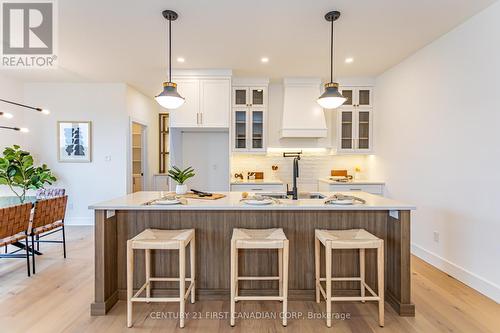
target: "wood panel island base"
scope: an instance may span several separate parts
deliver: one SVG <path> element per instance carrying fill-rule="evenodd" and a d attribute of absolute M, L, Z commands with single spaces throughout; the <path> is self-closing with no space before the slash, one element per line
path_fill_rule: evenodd
<path fill-rule="evenodd" d="M 402 316 L 415 316 L 415 307 L 411 301 L 410 248 L 410 213 L 415 207 L 363 192 L 356 195 L 366 200 L 366 204 L 342 207 L 323 204 L 323 200 L 306 199 L 295 201 L 282 199 L 281 203 L 265 207 L 251 207 L 239 201 L 241 194 L 236 192 L 227 193 L 225 198 L 213 201 L 190 199 L 187 205 L 177 206 L 155 206 L 144 204 L 163 195 L 159 192 L 139 192 L 125 197 L 94 205 L 89 208 L 95 209 L 95 298 L 91 306 L 91 315 L 105 315 L 117 301 L 126 299 L 126 241 L 147 228 L 168 229 L 183 229 L 194 228 L 196 232 L 196 285 L 198 298 L 229 300 L 230 276 L 230 241 L 233 228 L 282 228 L 289 240 L 289 300 L 315 300 L 314 229 L 364 229 L 385 241 L 385 289 L 386 301 Z M 278 259 L 276 251 L 262 250 L 241 250 L 238 261 L 241 276 L 277 276 Z M 332 274 L 336 277 L 359 276 L 359 256 L 357 250 L 337 250 L 333 252 Z M 178 254 L 174 251 L 153 251 L 151 268 L 153 276 L 178 277 Z M 278 291 L 278 281 L 240 281 L 241 295 L 263 294 L 276 295 Z M 366 282 L 377 293 L 376 250 L 366 250 Z M 333 282 L 333 295 L 359 295 L 359 282 L 355 281 Z M 134 288 L 138 289 L 145 280 L 144 253 L 136 251 L 134 278 Z M 167 282 L 155 282 L 152 287 L 152 296 L 171 296 L 178 292 L 178 285 Z M 320 255 L 324 261 L 324 253 Z"/>

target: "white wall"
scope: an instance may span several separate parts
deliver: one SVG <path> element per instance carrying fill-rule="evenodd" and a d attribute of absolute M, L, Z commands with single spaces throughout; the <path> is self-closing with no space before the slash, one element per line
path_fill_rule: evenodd
<path fill-rule="evenodd" d="M 0 98 L 17 102 L 23 103 L 23 87 L 22 83 L 8 77 L 3 74 L 0 77 Z M 7 119 L 4 117 L 0 117 L 0 126 L 19 127 L 27 127 L 24 119 L 26 113 L 34 112 L 27 109 L 1 102 L 0 103 L 0 111 L 9 113 L 15 116 L 11 119 Z M 2 153 L 5 147 L 17 144 L 23 146 L 27 134 L 16 131 L 5 129 L 0 129 L 0 154 Z M 9 188 L 6 186 L 0 186 L 0 195 L 13 195 Z"/>
<path fill-rule="evenodd" d="M 229 136 L 228 132 L 211 132 L 189 131 L 187 130 L 182 132 L 181 146 L 177 149 L 182 151 L 182 165 L 176 165 L 182 169 L 191 166 L 194 170 L 196 176 L 187 181 L 188 189 L 192 188 L 204 191 L 229 191 Z M 172 187 L 176 182 L 172 182 Z"/>
<path fill-rule="evenodd" d="M 126 194 L 127 136 L 128 117 L 126 109 L 125 85 L 112 83 L 108 84 L 50 83 L 37 83 L 25 85 L 25 101 L 30 104 L 37 105 L 43 105 L 52 111 L 48 117 L 37 113 L 30 116 L 30 131 L 27 146 L 38 162 L 47 164 L 54 172 L 58 178 L 57 186 L 65 187 L 69 196 L 67 219 L 67 224 L 93 224 L 93 212 L 87 209 L 90 204 Z M 57 156 L 57 121 L 92 121 L 92 163 L 59 163 Z M 111 158 L 108 162 L 106 156 Z"/>
<path fill-rule="evenodd" d="M 146 126 L 147 127 L 146 131 L 147 162 L 147 166 L 145 175 L 146 179 L 146 190 L 153 189 L 153 174 L 158 173 L 158 165 L 159 161 L 158 150 L 159 141 L 158 131 L 158 127 L 160 107 L 157 103 L 151 96 L 147 96 L 128 86 L 126 87 L 126 105 L 129 121 L 134 121 Z M 130 159 L 131 152 L 129 149 L 127 157 L 127 174 L 130 175 L 131 166 Z M 128 177 L 127 186 L 129 193 L 131 189 L 131 177 Z M 130 131 L 128 137 L 130 144 Z"/>
<path fill-rule="evenodd" d="M 373 176 L 387 181 L 387 190 L 390 196 L 415 204 L 419 208 L 412 215 L 412 241 L 413 253 L 483 293 L 500 302 L 500 266 L 497 259 L 500 254 L 500 130 L 500 3 L 497 2 L 487 9 L 377 78 L 376 87 L 375 139 L 376 145 L 376 155 L 369 158 Z M 439 232 L 439 243 L 433 240 L 433 231 Z"/>

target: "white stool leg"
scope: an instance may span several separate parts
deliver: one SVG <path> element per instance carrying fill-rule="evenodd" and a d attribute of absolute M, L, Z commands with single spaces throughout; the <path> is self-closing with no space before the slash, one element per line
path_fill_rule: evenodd
<path fill-rule="evenodd" d="M 359 249 L 359 258 L 360 268 L 359 266 L 360 271 L 360 275 L 361 283 L 360 281 L 361 289 L 361 297 L 365 297 L 365 285 L 364 287 L 365 279 L 365 249 Z M 360 302 L 365 303 L 365 299 Z"/>
<path fill-rule="evenodd" d="M 282 252 L 283 256 L 282 261 L 283 265 L 282 269 L 283 271 L 282 282 L 283 296 L 282 294 L 283 300 L 283 326 L 287 326 L 287 311 L 288 299 L 287 301 L 288 293 L 288 277 L 289 255 L 289 241 L 287 240 L 283 240 L 284 244 Z"/>
<path fill-rule="evenodd" d="M 278 267 L 279 285 L 279 296 L 282 297 L 283 295 L 283 249 L 279 248 L 281 249 L 278 249 Z"/>
<path fill-rule="evenodd" d="M 238 297 L 239 293 L 239 283 L 238 276 L 239 266 L 239 262 L 238 249 L 236 249 L 234 260 L 235 272 L 235 297 Z M 239 301 L 235 301 L 236 304 Z"/>
<path fill-rule="evenodd" d="M 231 274 L 230 279 L 230 289 L 231 287 L 230 294 L 230 325 L 233 326 L 235 325 L 235 300 L 236 286 L 235 286 L 237 278 L 237 267 L 235 266 L 236 262 L 237 251 L 236 247 L 236 243 L 233 241 L 231 242 L 230 267 Z"/>
<path fill-rule="evenodd" d="M 180 328 L 184 328 L 185 301 L 185 296 L 184 298 L 185 290 L 185 259 L 186 261 L 185 252 L 185 245 L 183 241 L 179 241 L 179 287 L 180 305 L 179 314 L 180 322 L 179 324 Z"/>
<path fill-rule="evenodd" d="M 151 289 L 150 285 L 151 269 L 151 250 L 147 249 L 145 251 L 145 265 L 146 283 L 147 283 L 146 290 L 146 297 L 149 298 L 150 298 L 150 293 Z M 149 301 L 146 303 L 150 303 Z"/>
<path fill-rule="evenodd" d="M 318 303 L 320 303 L 320 291 L 319 287 L 320 281 L 320 243 L 319 239 L 315 236 L 315 281 L 316 301 Z"/>
<path fill-rule="evenodd" d="M 332 315 L 331 317 L 331 312 L 332 279 L 332 250 L 330 241 L 326 241 L 325 258 L 326 256 L 326 277 L 325 275 L 326 283 L 326 297 L 327 295 L 326 304 L 327 327 L 331 327 Z"/>
<path fill-rule="evenodd" d="M 134 260 L 133 255 L 134 255 L 132 247 L 132 243 L 129 239 L 127 242 L 127 327 L 132 327 L 132 307 L 133 285 L 133 272 Z"/>
<path fill-rule="evenodd" d="M 190 242 L 190 266 L 191 282 L 193 285 L 191 291 L 191 303 L 195 303 L 195 292 L 196 282 L 195 284 L 196 278 L 196 272 L 195 265 L 196 261 L 195 256 L 196 247 L 195 242 L 195 235 L 193 235 L 193 237 Z"/>
<path fill-rule="evenodd" d="M 378 287 L 378 295 L 380 298 L 378 306 L 379 310 L 379 326 L 384 327 L 384 295 L 385 291 L 384 278 L 384 247 L 382 242 L 382 246 L 377 249 L 377 255 Z"/>

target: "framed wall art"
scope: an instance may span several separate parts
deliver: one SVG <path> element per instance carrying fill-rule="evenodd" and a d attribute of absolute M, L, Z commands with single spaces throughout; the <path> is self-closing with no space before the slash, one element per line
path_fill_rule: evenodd
<path fill-rule="evenodd" d="M 57 125 L 58 127 L 58 158 L 59 162 L 91 162 L 92 147 L 92 126 L 91 121 L 58 121 Z"/>

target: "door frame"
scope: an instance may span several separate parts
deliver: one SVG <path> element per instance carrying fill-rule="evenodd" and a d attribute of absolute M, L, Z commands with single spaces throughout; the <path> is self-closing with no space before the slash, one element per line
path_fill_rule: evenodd
<path fill-rule="evenodd" d="M 133 157 L 133 124 L 135 123 L 142 126 L 143 130 L 141 134 L 141 155 L 142 164 L 141 162 L 142 174 L 142 191 L 147 190 L 147 184 L 146 180 L 148 176 L 148 163 L 147 156 L 148 158 L 147 149 L 148 144 L 147 140 L 148 126 L 145 122 L 140 120 L 133 117 L 129 117 L 128 137 L 127 144 L 128 147 L 127 152 L 127 193 L 133 193 L 133 165 L 132 161 Z"/>

